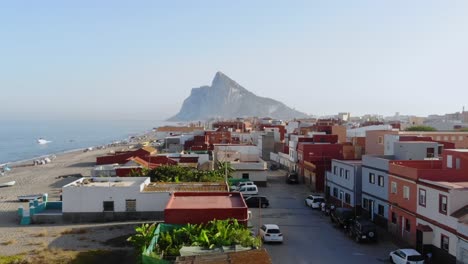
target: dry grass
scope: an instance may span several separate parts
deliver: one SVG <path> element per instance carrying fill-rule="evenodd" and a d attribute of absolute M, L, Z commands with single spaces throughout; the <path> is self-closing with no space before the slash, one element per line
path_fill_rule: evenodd
<path fill-rule="evenodd" d="M 13 239 L 11 240 L 5 241 L 0 243 L 0 244 L 5 246 L 10 245 L 17 243 L 17 241 Z"/>
<path fill-rule="evenodd" d="M 39 246 L 45 248 L 47 247 L 47 243 L 43 241 L 39 242 L 31 242 L 26 245 L 31 246 Z"/>
<path fill-rule="evenodd" d="M 48 231 L 44 229 L 38 233 L 32 235 L 35 237 L 44 237 L 48 236 Z"/>
<path fill-rule="evenodd" d="M 60 233 L 61 235 L 74 234 L 84 234 L 88 233 L 88 230 L 83 228 L 80 228 L 76 229 L 68 229 L 64 230 Z"/>

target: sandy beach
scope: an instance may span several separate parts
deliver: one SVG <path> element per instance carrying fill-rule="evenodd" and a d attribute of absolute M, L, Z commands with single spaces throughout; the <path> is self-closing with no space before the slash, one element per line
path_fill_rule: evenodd
<path fill-rule="evenodd" d="M 116 223 L 72 225 L 38 225 L 20 226 L 17 214 L 18 207 L 22 206 L 27 210 L 28 204 L 17 200 L 18 195 L 42 193 L 48 193 L 50 201 L 59 200 L 61 187 L 83 176 L 90 176 L 92 168 L 95 164 L 96 157 L 103 155 L 112 150 L 121 150 L 128 147 L 121 146 L 84 152 L 84 150 L 60 154 L 50 163 L 44 165 L 19 167 L 14 168 L 4 176 L 0 176 L 0 184 L 11 181 L 17 181 L 14 186 L 0 188 L 0 255 L 10 255 L 28 252 L 32 250 L 46 247 L 76 250 L 97 249 L 105 249 L 111 247 L 104 242 L 110 239 L 131 233 L 135 223 Z M 93 228 L 86 231 L 78 228 Z"/>

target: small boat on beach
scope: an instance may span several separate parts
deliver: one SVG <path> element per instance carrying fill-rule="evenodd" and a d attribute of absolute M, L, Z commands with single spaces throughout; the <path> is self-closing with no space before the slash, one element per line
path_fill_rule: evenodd
<path fill-rule="evenodd" d="M 23 195 L 17 196 L 18 200 L 21 201 L 28 201 L 42 198 L 43 194 L 32 194 L 28 195 Z"/>
<path fill-rule="evenodd" d="M 0 184 L 0 188 L 3 187 L 9 187 L 14 186 L 16 182 L 14 181 L 9 181 L 11 182 L 2 183 Z"/>

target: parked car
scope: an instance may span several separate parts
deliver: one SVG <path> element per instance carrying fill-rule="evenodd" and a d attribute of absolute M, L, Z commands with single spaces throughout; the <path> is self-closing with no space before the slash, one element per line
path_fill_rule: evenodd
<path fill-rule="evenodd" d="M 244 195 L 257 195 L 258 193 L 258 187 L 255 185 L 245 185 L 241 187 L 236 191 L 242 193 Z"/>
<path fill-rule="evenodd" d="M 248 207 L 257 207 L 265 208 L 269 206 L 269 200 L 264 196 L 250 196 L 245 198 L 245 201 Z"/>
<path fill-rule="evenodd" d="M 239 190 L 242 186 L 246 186 L 251 185 L 249 186 L 255 185 L 255 183 L 251 181 L 241 181 L 243 182 L 238 182 L 238 183 L 232 186 L 230 186 L 231 191 L 235 191 Z"/>
<path fill-rule="evenodd" d="M 279 225 L 271 224 L 264 224 L 259 230 L 259 235 L 263 242 L 278 242 L 282 243 L 283 241 L 283 235 L 280 230 L 278 226 Z"/>
<path fill-rule="evenodd" d="M 325 200 L 323 196 L 316 194 L 312 194 L 307 197 L 304 202 L 306 206 L 308 206 L 315 209 L 319 209 L 321 208 L 321 204 L 325 202 Z"/>
<path fill-rule="evenodd" d="M 424 257 L 417 251 L 413 249 L 400 249 L 390 252 L 389 257 L 391 263 L 400 264 L 423 264 L 424 262 Z"/>
<path fill-rule="evenodd" d="M 348 228 L 347 227 L 349 224 L 354 218 L 354 213 L 352 209 L 346 208 L 335 208 L 337 209 L 331 211 L 330 214 L 330 218 L 333 223 L 337 223 L 340 227 Z"/>
<path fill-rule="evenodd" d="M 298 174 L 294 172 L 291 172 L 286 175 L 286 182 L 290 184 L 298 183 Z"/>
<path fill-rule="evenodd" d="M 365 219 L 356 218 L 349 223 L 349 226 L 347 230 L 350 237 L 354 238 L 357 243 L 361 242 L 362 240 L 373 241 L 373 242 L 377 241 L 377 233 L 375 224 Z"/>

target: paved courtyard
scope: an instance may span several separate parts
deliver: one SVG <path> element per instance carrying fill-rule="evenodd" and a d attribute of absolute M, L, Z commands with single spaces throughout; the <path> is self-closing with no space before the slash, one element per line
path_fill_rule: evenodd
<path fill-rule="evenodd" d="M 284 172 L 274 171 L 268 180 L 268 187 L 260 189 L 260 194 L 268 197 L 270 204 L 269 208 L 262 209 L 252 208 L 254 230 L 257 232 L 259 226 L 263 224 L 278 224 L 285 238 L 284 244 L 269 244 L 263 245 L 268 251 L 274 263 L 318 263 L 322 264 L 331 263 L 388 263 L 388 252 L 398 248 L 387 239 L 380 239 L 378 243 L 357 243 L 345 235 L 343 231 L 331 224 L 329 217 L 324 216 L 320 211 L 309 208 L 304 205 L 304 199 L 310 192 L 305 185 L 289 185 L 284 182 Z"/>

